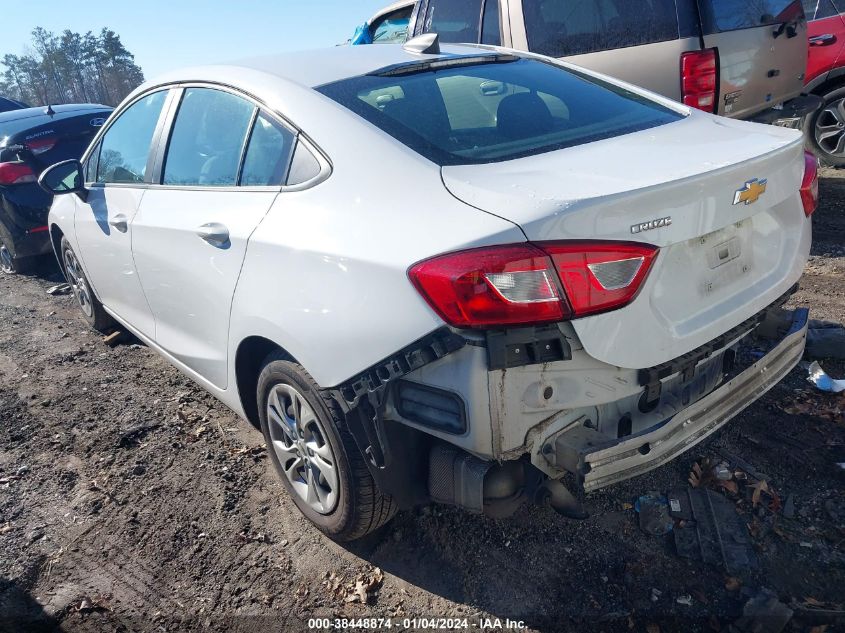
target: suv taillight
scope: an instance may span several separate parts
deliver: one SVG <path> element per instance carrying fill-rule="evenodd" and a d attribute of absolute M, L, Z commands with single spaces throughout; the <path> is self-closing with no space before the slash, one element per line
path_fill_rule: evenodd
<path fill-rule="evenodd" d="M 523 244 L 489 247 L 447 254 L 423 261 L 409 269 L 409 277 L 430 306 L 451 326 L 466 328 L 481 328 L 549 323 L 604 312 L 622 307 L 634 299 L 650 269 L 658 249 L 648 245 L 611 242 L 547 242 L 539 244 Z"/>
<path fill-rule="evenodd" d="M 681 90 L 682 102 L 689 106 L 712 113 L 716 111 L 717 61 L 716 50 L 711 48 L 699 51 L 686 52 L 681 55 Z"/>
<path fill-rule="evenodd" d="M 36 182 L 36 176 L 28 165 L 22 162 L 4 162 L 0 164 L 0 185 L 12 185 Z"/>
<path fill-rule="evenodd" d="M 814 213 L 818 205 L 819 195 L 818 166 L 818 160 L 815 155 L 809 152 L 805 152 L 805 170 L 800 190 L 800 194 L 805 215 L 808 217 Z"/>

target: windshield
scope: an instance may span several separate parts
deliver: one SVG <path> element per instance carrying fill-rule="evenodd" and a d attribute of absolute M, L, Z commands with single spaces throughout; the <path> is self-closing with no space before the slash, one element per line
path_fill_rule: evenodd
<path fill-rule="evenodd" d="M 405 73 L 402 66 L 325 85 L 317 89 L 440 166 L 503 161 L 574 146 L 655 127 L 681 119 L 682 114 L 626 90 L 542 61 L 505 56 L 488 56 L 482 57 L 442 60 L 432 65 L 416 64 Z"/>

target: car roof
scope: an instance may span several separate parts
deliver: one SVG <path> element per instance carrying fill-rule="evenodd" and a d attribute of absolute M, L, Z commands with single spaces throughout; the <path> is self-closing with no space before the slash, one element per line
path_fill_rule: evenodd
<path fill-rule="evenodd" d="M 24 119 L 42 117 L 49 117 L 46 106 L 41 106 L 8 111 L 0 114 L 0 124 Z M 95 104 L 64 104 L 60 105 L 51 106 L 54 113 L 60 115 L 64 118 L 75 113 L 83 113 L 93 111 L 110 111 L 112 107 Z"/>
<path fill-rule="evenodd" d="M 238 69 L 244 69 L 262 73 L 294 83 L 307 88 L 313 88 L 345 79 L 366 74 L 396 64 L 411 63 L 454 56 L 493 54 L 489 49 L 473 45 L 442 45 L 441 55 L 422 55 L 406 51 L 401 44 L 384 44 L 377 46 L 341 46 L 325 49 L 287 53 L 240 60 L 225 65 L 196 67 L 168 73 L 146 84 L 147 87 L 183 81 L 200 80 L 216 80 L 238 86 Z"/>

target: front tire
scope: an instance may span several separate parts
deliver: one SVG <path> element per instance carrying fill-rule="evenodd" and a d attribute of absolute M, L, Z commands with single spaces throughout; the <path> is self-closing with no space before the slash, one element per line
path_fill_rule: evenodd
<path fill-rule="evenodd" d="M 352 541 L 373 532 L 390 520 L 397 511 L 393 499 L 379 490 L 336 404 L 300 365 L 286 360 L 282 354 L 274 353 L 269 356 L 259 377 L 257 391 L 261 426 L 271 460 L 286 490 L 305 517 L 332 539 L 339 541 Z"/>
<path fill-rule="evenodd" d="M 822 95 L 824 103 L 823 107 L 813 114 L 807 122 L 807 142 L 811 150 L 826 164 L 837 167 L 845 166 L 845 87 L 840 87 Z"/>
<path fill-rule="evenodd" d="M 114 321 L 104 309 L 101 303 L 94 294 L 80 263 L 67 239 L 62 236 L 61 247 L 62 262 L 66 278 L 72 289 L 74 297 L 86 322 L 94 329 L 100 332 L 105 332 L 114 325 Z"/>

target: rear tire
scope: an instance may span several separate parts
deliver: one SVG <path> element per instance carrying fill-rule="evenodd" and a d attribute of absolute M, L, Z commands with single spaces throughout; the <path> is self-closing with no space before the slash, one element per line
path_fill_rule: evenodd
<path fill-rule="evenodd" d="M 810 150 L 826 164 L 838 167 L 845 166 L 845 87 L 839 87 L 821 95 L 824 100 L 824 105 L 807 120 L 807 144 Z"/>
<path fill-rule="evenodd" d="M 357 445 L 346 427 L 344 417 L 332 398 L 322 391 L 310 375 L 298 364 L 288 361 L 283 354 L 276 352 L 267 357 L 258 380 L 257 397 L 261 427 L 271 460 L 285 488 L 303 515 L 330 538 L 339 541 L 352 541 L 379 529 L 395 515 L 397 507 L 393 499 L 379 490 Z"/>
<path fill-rule="evenodd" d="M 102 333 L 114 326 L 114 321 L 104 308 L 93 292 L 80 263 L 67 239 L 62 236 L 61 245 L 61 260 L 67 281 L 71 285 L 72 291 L 83 317 L 92 328 Z"/>
<path fill-rule="evenodd" d="M 12 275 L 27 272 L 32 269 L 34 262 L 34 258 L 19 258 L 14 255 L 15 251 L 14 246 L 0 233 L 0 272 L 8 275 Z"/>

